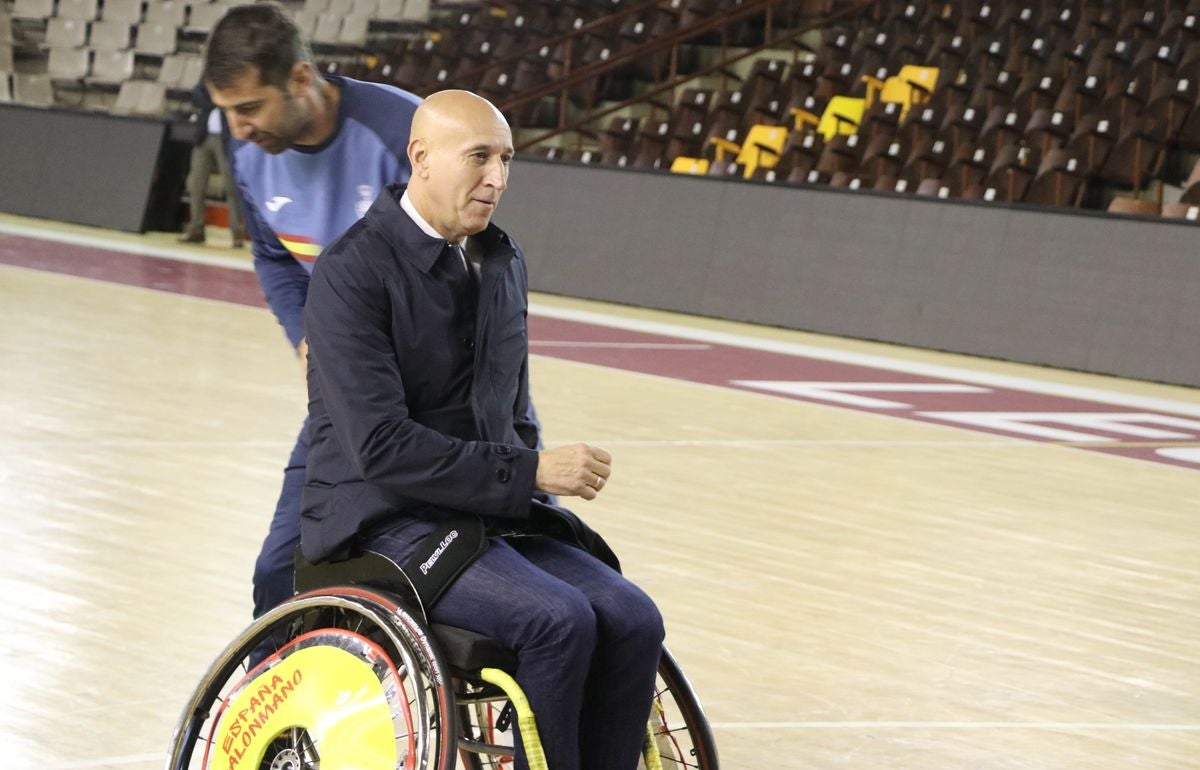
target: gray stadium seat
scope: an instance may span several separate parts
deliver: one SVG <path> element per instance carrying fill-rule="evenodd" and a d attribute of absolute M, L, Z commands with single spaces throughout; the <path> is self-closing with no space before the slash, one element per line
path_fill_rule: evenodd
<path fill-rule="evenodd" d="M 190 19 L 186 28 L 191 30 L 207 32 L 211 30 L 227 10 L 227 6 L 217 3 L 194 4 L 191 8 Z"/>
<path fill-rule="evenodd" d="M 166 0 L 160 2 L 150 1 L 147 6 L 145 16 L 145 22 L 177 27 L 183 26 L 186 18 L 186 5 L 178 0 Z"/>
<path fill-rule="evenodd" d="M 48 62 L 47 73 L 52 79 L 61 80 L 82 80 L 89 74 L 91 53 L 88 49 L 78 48 L 62 48 L 56 47 L 50 49 Z"/>
<path fill-rule="evenodd" d="M 142 88 L 138 102 L 137 113 L 145 115 L 161 115 L 165 112 L 166 106 L 165 89 L 160 83 L 146 81 L 142 83 Z"/>
<path fill-rule="evenodd" d="M 111 111 L 115 114 L 133 114 L 136 112 L 141 92 L 141 83 L 144 81 L 126 80 L 121 84 L 116 101 L 113 105 Z"/>
<path fill-rule="evenodd" d="M 343 17 L 351 13 L 355 0 L 329 0 L 327 8 L 322 13 L 335 15 Z"/>
<path fill-rule="evenodd" d="M 106 0 L 101 16 L 103 20 L 120 21 L 133 25 L 141 23 L 141 0 Z"/>
<path fill-rule="evenodd" d="M 406 0 L 405 4 L 403 17 L 405 20 L 419 22 L 427 22 L 429 18 L 430 5 L 429 0 Z"/>
<path fill-rule="evenodd" d="M 117 114 L 146 115 L 161 115 L 165 108 L 165 89 L 160 83 L 143 80 L 127 80 L 122 84 L 112 111 Z"/>
<path fill-rule="evenodd" d="M 368 16 L 355 14 L 344 17 L 338 36 L 338 42 L 342 44 L 360 47 L 365 46 L 367 41 L 368 21 Z"/>
<path fill-rule="evenodd" d="M 144 23 L 137 26 L 135 50 L 139 53 L 151 55 L 164 56 L 175 52 L 177 45 L 177 27 L 173 25 L 168 25 L 156 23 Z"/>
<path fill-rule="evenodd" d="M 46 30 L 45 43 L 52 48 L 80 48 L 86 44 L 88 28 L 87 22 L 72 18 L 56 18 L 48 19 Z"/>
<path fill-rule="evenodd" d="M 405 0 L 378 0 L 376 11 L 373 18 L 390 21 L 398 21 L 404 19 L 405 5 Z"/>
<path fill-rule="evenodd" d="M 54 16 L 54 0 L 16 0 L 12 9 L 12 18 L 38 19 L 45 19 Z"/>
<path fill-rule="evenodd" d="M 97 0 L 59 0 L 58 4 L 57 15 L 60 18 L 67 18 L 85 21 L 92 21 L 97 17 L 98 7 Z"/>
<path fill-rule="evenodd" d="M 156 80 L 170 90 L 181 88 L 181 82 L 185 71 L 187 55 L 173 54 L 165 56 L 159 71 Z"/>
<path fill-rule="evenodd" d="M 301 34 L 305 37 L 311 39 L 316 26 L 319 15 L 303 10 L 293 14 L 293 20 Z"/>
<path fill-rule="evenodd" d="M 10 73 L 6 70 L 0 70 L 0 103 L 8 103 L 13 100 L 12 93 Z"/>
<path fill-rule="evenodd" d="M 91 23 L 90 46 L 94 49 L 98 50 L 115 51 L 125 50 L 130 47 L 131 37 L 131 25 L 124 21 L 101 20 Z"/>
<path fill-rule="evenodd" d="M 13 53 L 12 44 L 0 43 L 0 72 L 10 73 L 14 71 Z"/>
<path fill-rule="evenodd" d="M 52 84 L 49 75 L 37 73 L 13 73 L 12 80 L 14 101 L 33 106 L 52 106 L 54 101 Z"/>
<path fill-rule="evenodd" d="M 362 16 L 368 18 L 374 18 L 378 15 L 379 4 L 378 0 L 354 0 L 350 15 L 355 16 Z"/>
<path fill-rule="evenodd" d="M 338 44 L 342 20 L 342 16 L 334 13 L 327 12 L 320 14 L 317 18 L 311 36 L 312 42 L 327 44 Z"/>
<path fill-rule="evenodd" d="M 202 57 L 197 55 L 188 57 L 180 84 L 180 88 L 191 89 L 200 82 L 203 71 L 204 63 Z"/>
<path fill-rule="evenodd" d="M 127 50 L 123 51 L 95 51 L 91 77 L 92 82 L 113 85 L 122 83 L 132 77 L 134 68 L 134 55 L 132 51 Z"/>

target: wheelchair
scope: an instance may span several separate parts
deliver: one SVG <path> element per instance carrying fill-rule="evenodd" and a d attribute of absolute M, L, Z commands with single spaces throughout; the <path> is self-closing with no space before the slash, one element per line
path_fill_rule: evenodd
<path fill-rule="evenodd" d="M 547 770 L 536 731 L 536 719 L 512 677 L 517 657 L 492 639 L 463 629 L 428 622 L 415 592 L 400 567 L 382 555 L 368 553 L 337 564 L 297 565 L 296 596 L 255 620 L 214 660 L 186 705 L 173 734 L 165 770 L 452 770 L 460 765 L 469 770 L 511 770 L 517 725 L 530 770 Z M 718 756 L 713 736 L 697 697 L 679 665 L 664 646 L 639 770 L 718 770 Z"/>

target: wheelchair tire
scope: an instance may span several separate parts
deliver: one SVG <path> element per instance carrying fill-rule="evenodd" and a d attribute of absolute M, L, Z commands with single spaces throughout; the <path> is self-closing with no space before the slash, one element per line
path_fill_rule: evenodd
<path fill-rule="evenodd" d="M 714 737 L 698 698 L 681 668 L 668 649 L 664 646 L 660 662 L 651 719 L 654 740 L 659 749 L 662 770 L 719 770 L 719 761 Z"/>
<path fill-rule="evenodd" d="M 207 671 L 183 711 L 171 741 L 165 770 L 314 770 L 345 765 L 395 770 L 453 770 L 456 762 L 456 717 L 450 677 L 423 622 L 386 594 L 354 587 L 339 587 L 311 592 L 289 600 L 256 620 L 221 653 Z"/>

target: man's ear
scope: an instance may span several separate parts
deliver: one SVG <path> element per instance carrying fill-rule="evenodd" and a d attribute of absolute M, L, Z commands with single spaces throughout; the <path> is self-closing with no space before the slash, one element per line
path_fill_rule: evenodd
<path fill-rule="evenodd" d="M 412 138 L 407 147 L 407 153 L 412 169 L 412 175 L 427 179 L 429 172 L 429 150 L 426 141 L 421 138 Z"/>
<path fill-rule="evenodd" d="M 310 87 L 314 81 L 316 75 L 315 71 L 310 63 L 302 61 L 296 61 L 289 72 L 288 84 L 294 95 L 302 93 Z"/>

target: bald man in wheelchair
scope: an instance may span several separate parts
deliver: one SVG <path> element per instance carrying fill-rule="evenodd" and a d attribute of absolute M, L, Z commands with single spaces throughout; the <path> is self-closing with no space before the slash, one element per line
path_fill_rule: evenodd
<path fill-rule="evenodd" d="M 602 449 L 580 444 L 538 451 L 537 427 L 526 419 L 528 394 L 527 280 L 525 259 L 517 243 L 490 221 L 505 189 L 514 150 L 510 129 L 494 105 L 466 91 L 443 91 L 428 98 L 414 114 L 408 156 L 414 172 L 408 186 L 390 185 L 359 222 L 326 249 L 314 270 L 305 315 L 312 443 L 302 509 L 302 552 L 308 562 L 338 561 L 369 550 L 404 565 L 433 621 L 489 635 L 517 655 L 516 677 L 536 715 L 547 762 L 554 770 L 634 770 L 641 752 L 664 634 L 661 616 L 651 599 L 620 574 L 616 558 L 600 537 L 569 511 L 551 503 L 549 495 L 595 499 L 610 479 L 612 457 Z M 517 768 L 527 767 L 518 745 Z"/>

